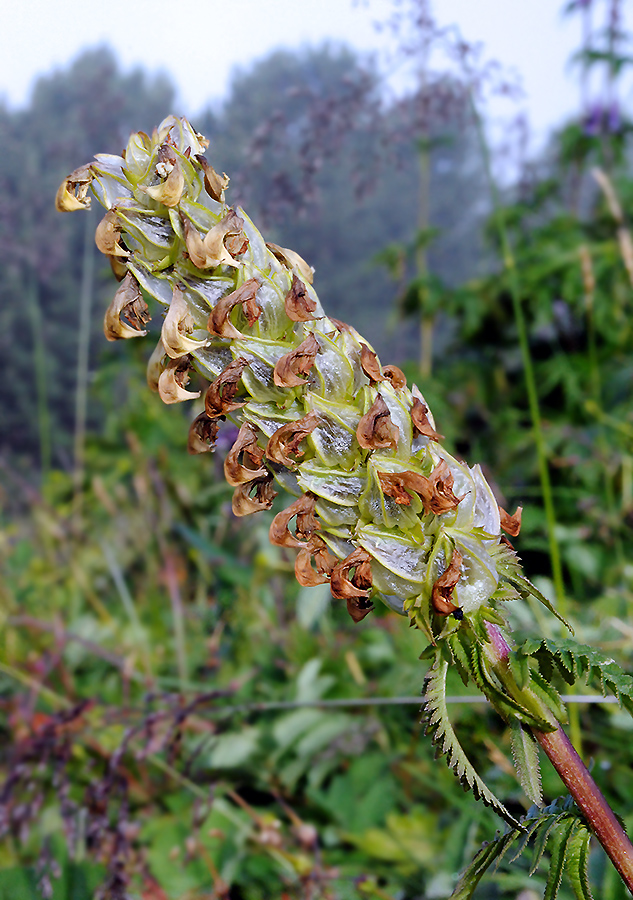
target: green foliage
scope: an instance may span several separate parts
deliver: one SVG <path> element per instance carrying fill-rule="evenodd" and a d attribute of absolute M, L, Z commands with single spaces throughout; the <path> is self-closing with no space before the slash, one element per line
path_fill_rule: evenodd
<path fill-rule="evenodd" d="M 499 866 L 505 858 L 510 864 L 515 863 L 528 848 L 533 849 L 529 874 L 534 874 L 541 863 L 546 845 L 552 846 L 544 898 L 554 900 L 558 896 L 563 876 L 566 872 L 576 900 L 592 900 L 587 874 L 587 860 L 591 833 L 569 797 L 559 798 L 543 809 L 534 806 L 521 821 L 521 827 L 509 829 L 488 843 L 480 850 L 462 876 L 449 900 L 470 900 L 483 876 L 492 865 Z"/>
<path fill-rule="evenodd" d="M 594 647 L 577 643 L 571 640 L 527 639 L 515 652 L 517 657 L 521 660 L 535 659 L 544 678 L 549 682 L 555 670 L 569 686 L 581 678 L 597 683 L 605 697 L 608 690 L 615 695 L 621 705 L 633 715 L 633 676 L 627 675 L 612 657 Z"/>
<path fill-rule="evenodd" d="M 436 756 L 446 756 L 447 764 L 457 777 L 464 788 L 472 790 L 476 799 L 481 799 L 486 805 L 490 806 L 503 818 L 512 825 L 517 825 L 516 821 L 510 814 L 501 802 L 490 790 L 475 770 L 458 740 L 452 725 L 446 703 L 446 677 L 449 664 L 438 655 L 426 678 L 424 695 L 425 711 L 428 721 L 426 733 L 431 735 L 431 740 L 437 748 Z"/>

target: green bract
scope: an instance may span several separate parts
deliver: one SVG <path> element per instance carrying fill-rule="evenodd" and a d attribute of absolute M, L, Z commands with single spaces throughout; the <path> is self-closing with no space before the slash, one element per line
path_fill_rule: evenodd
<path fill-rule="evenodd" d="M 272 507 L 275 482 L 298 499 L 273 519 L 271 541 L 297 550 L 296 574 L 303 586 L 329 581 L 334 597 L 344 599 L 355 622 L 366 616 L 375 595 L 422 627 L 432 640 L 472 617 L 491 600 L 517 596 L 510 583 L 520 580 L 515 558 L 501 536 L 499 508 L 478 465 L 472 468 L 447 454 L 419 389 L 407 387 L 403 374 L 394 366 L 382 367 L 370 346 L 350 327 L 325 315 L 312 284 L 312 270 L 296 253 L 265 242 L 245 213 L 224 203 L 225 176 L 218 176 L 202 154 L 208 143 L 183 119 L 168 117 L 151 136 L 133 134 L 123 156 L 97 155 L 96 161 L 73 172 L 60 188 L 56 202 L 62 211 L 88 207 L 90 189 L 107 211 L 95 234 L 98 246 L 109 258 L 121 284 L 106 315 L 105 329 L 108 339 L 142 336 L 149 315 L 142 291 L 167 307 L 161 339 L 148 365 L 148 381 L 167 404 L 199 398 L 201 392 L 186 388 L 192 368 L 209 380 L 204 409 L 192 422 L 189 439 L 191 453 L 212 450 L 221 421 L 228 418 L 242 427 L 225 464 L 226 479 L 235 487 L 233 509 L 238 516 Z"/>

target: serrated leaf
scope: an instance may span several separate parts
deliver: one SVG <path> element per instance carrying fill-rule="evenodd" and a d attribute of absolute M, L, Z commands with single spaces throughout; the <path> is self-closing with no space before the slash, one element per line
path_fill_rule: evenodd
<path fill-rule="evenodd" d="M 504 575 L 511 583 L 517 587 L 522 594 L 533 596 L 555 616 L 568 630 L 573 636 L 574 632 L 572 627 L 560 613 L 555 608 L 547 597 L 519 571 L 517 572 L 511 570 Z"/>
<path fill-rule="evenodd" d="M 512 674 L 519 687 L 523 689 L 528 685 L 530 678 L 529 658 L 522 654 L 517 653 L 514 651 L 509 654 L 508 660 Z"/>
<path fill-rule="evenodd" d="M 524 729 L 517 720 L 513 719 L 511 723 L 512 754 L 520 783 L 527 797 L 537 806 L 542 806 L 542 797 L 538 746 L 531 733 Z"/>
<path fill-rule="evenodd" d="M 559 851 L 559 859 L 563 864 L 562 873 L 566 859 L 568 865 L 586 867 L 585 845 L 576 836 L 590 834 L 569 796 L 556 799 L 544 809 L 533 806 L 521 822 L 521 828 L 509 828 L 502 834 L 498 833 L 492 841 L 484 845 L 461 876 L 449 900 L 470 900 L 482 877 L 489 868 L 500 865 L 513 843 L 518 843 L 516 851 L 506 860 L 510 864 L 515 862 L 535 837 L 535 849 L 530 875 L 536 870 L 552 832 L 556 831 L 557 847 Z M 579 900 L 593 900 L 590 893 L 577 895 Z M 578 873 L 576 880 L 582 884 L 582 874 Z"/>
<path fill-rule="evenodd" d="M 556 817 L 547 816 L 546 818 L 547 826 L 538 829 L 538 833 L 535 842 L 529 872 L 530 877 L 534 874 L 539 865 L 544 852 L 551 833 L 556 824 Z"/>
<path fill-rule="evenodd" d="M 564 724 L 568 722 L 567 710 L 558 692 L 551 683 L 546 680 L 540 672 L 536 671 L 531 671 L 530 689 L 544 702 L 553 713 L 558 721 Z"/>
<path fill-rule="evenodd" d="M 449 900 L 470 900 L 476 888 L 484 874 L 493 863 L 507 848 L 518 832 L 514 829 L 512 832 L 492 841 L 481 849 L 476 855 L 471 863 L 461 876 Z"/>
<path fill-rule="evenodd" d="M 539 714 L 536 702 L 531 703 L 531 709 L 527 704 L 530 700 L 529 694 L 524 694 L 525 703 L 511 696 L 498 686 L 494 677 L 489 671 L 482 649 L 478 644 L 473 644 L 471 651 L 471 675 L 479 688 L 490 700 L 495 709 L 509 721 L 518 715 L 523 722 L 546 732 L 552 730 L 552 724 Z"/>
<path fill-rule="evenodd" d="M 535 640 L 529 638 L 518 650 L 519 654 L 537 659 L 542 676 L 547 680 L 552 669 L 556 668 L 569 685 L 575 683 L 584 673 L 588 673 L 589 680 L 597 681 L 603 693 L 611 692 L 628 712 L 633 716 L 633 677 L 624 672 L 615 660 L 596 648 L 567 639 L 556 640 L 552 639 Z"/>
<path fill-rule="evenodd" d="M 590 831 L 581 825 L 572 836 L 569 846 L 567 857 L 567 865 L 566 872 L 577 900 L 594 900 L 589 884 L 588 875 L 588 864 L 591 836 Z"/>
<path fill-rule="evenodd" d="M 547 881 L 545 890 L 543 900 L 553 900 L 557 897 L 566 863 L 568 853 L 572 837 L 575 831 L 580 826 L 580 820 L 575 818 L 566 819 L 556 841 L 551 854 Z"/>
<path fill-rule="evenodd" d="M 490 790 L 469 761 L 453 729 L 449 716 L 446 701 L 446 676 L 449 664 L 438 655 L 426 678 L 424 693 L 424 709 L 427 720 L 426 734 L 432 735 L 432 742 L 436 745 L 438 755 L 446 755 L 448 765 L 456 774 L 463 786 L 471 789 L 475 797 L 491 807 L 506 821 L 514 827 L 520 827 L 516 819 L 510 814 L 502 803 Z"/>

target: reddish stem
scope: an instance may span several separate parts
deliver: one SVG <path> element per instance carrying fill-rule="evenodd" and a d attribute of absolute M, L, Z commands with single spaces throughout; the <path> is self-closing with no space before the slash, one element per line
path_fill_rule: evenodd
<path fill-rule="evenodd" d="M 633 895 L 633 845 L 559 723 L 556 731 L 545 733 L 532 728 L 533 733 L 580 809 L 629 890 Z M 497 626 L 490 624 L 487 626 L 490 639 L 490 654 L 497 664 L 507 665 L 507 658 L 511 650 L 508 640 Z"/>
<path fill-rule="evenodd" d="M 533 730 L 533 734 L 545 752 L 578 806 L 584 814 L 590 826 L 619 873 L 626 885 L 633 895 L 633 846 L 626 833 L 560 725 L 555 732 L 545 733 Z"/>

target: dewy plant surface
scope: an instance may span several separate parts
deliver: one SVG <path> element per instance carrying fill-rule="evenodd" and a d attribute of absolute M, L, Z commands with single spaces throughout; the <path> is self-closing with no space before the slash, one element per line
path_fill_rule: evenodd
<path fill-rule="evenodd" d="M 188 446 L 193 453 L 211 450 L 221 422 L 227 417 L 242 427 L 224 465 L 227 479 L 235 488 L 232 510 L 240 516 L 271 507 L 277 484 L 299 499 L 274 519 L 270 534 L 273 543 L 297 549 L 296 575 L 303 586 L 329 581 L 334 598 L 344 599 L 355 622 L 369 613 L 375 596 L 415 621 L 429 636 L 453 629 L 493 600 L 517 596 L 510 582 L 518 578 L 515 560 L 501 536 L 500 510 L 479 466 L 471 467 L 453 458 L 442 446 L 431 415 L 417 386 L 409 388 L 399 368 L 381 365 L 372 349 L 352 327 L 326 316 L 312 285 L 313 271 L 296 253 L 265 242 L 244 211 L 232 209 L 223 199 L 228 178 L 217 174 L 202 155 L 207 143 L 185 120 L 169 117 L 151 136 L 133 134 L 122 157 L 103 155 L 72 173 L 58 192 L 58 209 L 71 210 L 89 206 L 88 188 L 108 210 L 96 232 L 97 247 L 109 257 L 121 284 L 107 313 L 104 328 L 109 339 L 143 336 L 149 313 L 140 288 L 167 307 L 161 338 L 148 368 L 149 383 L 167 404 L 199 397 L 186 387 L 192 367 L 211 382 L 205 396 L 205 410 L 192 423 Z M 507 531 L 517 534 L 518 522 L 503 514 Z"/>

